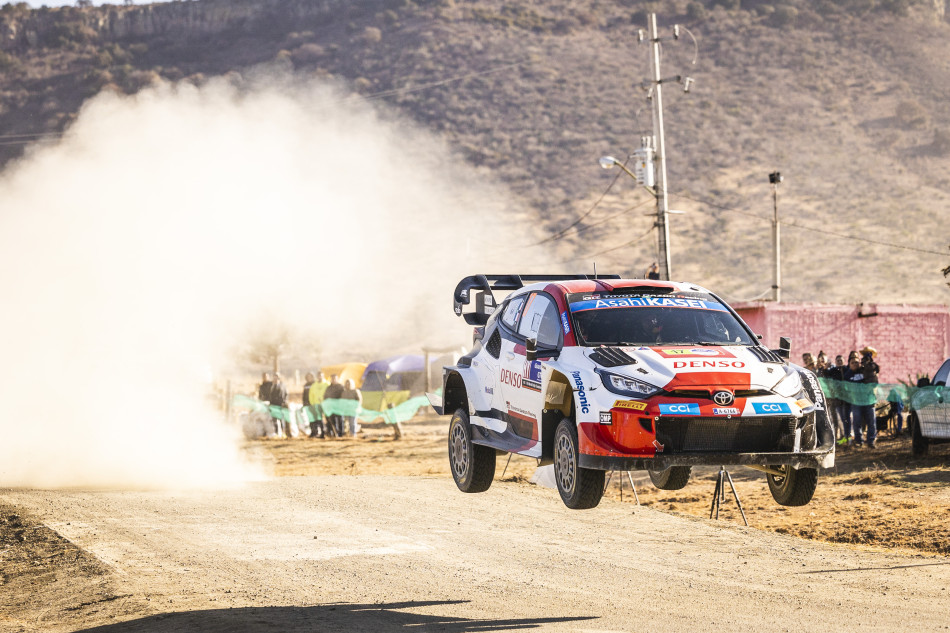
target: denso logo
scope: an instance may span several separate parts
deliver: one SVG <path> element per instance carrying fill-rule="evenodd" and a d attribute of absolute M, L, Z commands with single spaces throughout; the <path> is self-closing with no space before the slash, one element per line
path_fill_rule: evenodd
<path fill-rule="evenodd" d="M 506 369 L 502 369 L 500 373 L 500 381 L 505 384 L 507 384 L 520 389 L 522 381 L 522 376 Z"/>
<path fill-rule="evenodd" d="M 733 368 L 740 369 L 745 367 L 745 363 L 741 361 L 711 360 L 696 360 L 692 361 L 673 361 L 673 369 L 694 368 L 728 369 Z"/>
<path fill-rule="evenodd" d="M 589 412 L 589 405 L 581 378 L 580 373 L 575 370 L 572 374 L 577 391 L 578 398 L 581 408 L 581 412 L 585 414 Z"/>

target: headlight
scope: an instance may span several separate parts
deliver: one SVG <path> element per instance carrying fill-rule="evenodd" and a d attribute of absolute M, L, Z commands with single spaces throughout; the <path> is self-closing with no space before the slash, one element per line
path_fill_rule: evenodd
<path fill-rule="evenodd" d="M 794 370 L 790 370 L 788 374 L 773 387 L 773 391 L 779 395 L 788 398 L 796 397 L 803 389 L 801 378 L 798 372 Z"/>
<path fill-rule="evenodd" d="M 661 389 L 647 383 L 631 378 L 603 371 L 597 370 L 605 387 L 610 391 L 617 394 L 638 397 L 647 397 L 655 394 L 661 391 Z"/>

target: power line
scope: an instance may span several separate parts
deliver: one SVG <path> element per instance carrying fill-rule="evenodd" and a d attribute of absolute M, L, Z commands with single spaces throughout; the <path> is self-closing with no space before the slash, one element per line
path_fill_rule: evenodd
<path fill-rule="evenodd" d="M 781 221 L 782 225 L 823 234 L 830 235 L 846 239 L 863 242 L 928 254 L 946 256 L 947 253 L 901 244 L 866 238 L 835 231 L 813 227 L 790 221 Z M 763 216 L 691 197 L 685 194 L 671 192 L 672 195 L 717 208 L 724 211 L 735 213 L 758 219 L 769 223 L 771 220 Z M 711 215 L 707 212 L 698 209 L 694 211 L 704 214 Z"/>
<path fill-rule="evenodd" d="M 394 89 L 363 96 L 353 97 L 355 99 L 370 100 L 420 91 L 471 78 L 502 72 L 528 64 L 530 62 L 517 62 L 485 70 L 446 78 L 412 87 L 398 89 Z"/>
<path fill-rule="evenodd" d="M 630 241 L 614 247 L 580 257 L 568 260 L 557 262 L 562 264 L 586 260 L 627 247 L 631 246 L 639 242 L 652 233 L 655 226 L 651 226 L 645 233 Z"/>
<path fill-rule="evenodd" d="M 624 172 L 621 169 L 614 177 L 595 203 L 583 214 L 572 223 L 560 231 L 537 243 L 526 245 L 527 247 L 536 246 L 560 239 L 572 228 L 579 224 L 597 208 Z M 626 160 L 623 165 L 626 166 Z"/>

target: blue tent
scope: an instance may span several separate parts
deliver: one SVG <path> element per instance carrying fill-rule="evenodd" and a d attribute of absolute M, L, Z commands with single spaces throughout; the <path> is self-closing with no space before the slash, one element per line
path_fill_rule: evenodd
<path fill-rule="evenodd" d="M 424 357 L 420 355 L 399 355 L 370 363 L 363 373 L 362 391 L 409 391 L 414 395 L 421 394 L 425 387 L 425 378 Z"/>

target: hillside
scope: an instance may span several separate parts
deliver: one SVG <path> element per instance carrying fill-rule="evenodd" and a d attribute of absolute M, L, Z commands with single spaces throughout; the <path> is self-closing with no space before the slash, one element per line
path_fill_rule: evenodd
<path fill-rule="evenodd" d="M 621 158 L 636 149 L 651 120 L 640 82 L 649 76 L 647 46 L 637 44 L 637 29 L 646 26 L 646 12 L 657 10 L 665 35 L 675 21 L 695 35 L 664 44 L 663 75 L 689 74 L 696 82 L 686 95 L 673 83 L 664 91 L 671 207 L 685 212 L 671 219 L 674 278 L 693 280 L 719 290 L 734 302 L 762 295 L 771 284 L 769 171 L 782 171 L 779 206 L 783 229 L 783 299 L 793 301 L 950 303 L 950 293 L 939 270 L 950 263 L 946 223 L 950 172 L 950 32 L 941 3 L 859 0 L 793 0 L 777 5 L 748 1 L 675 2 L 527 0 L 514 1 L 330 0 L 199 0 L 146 6 L 39 9 L 5 5 L 0 12 L 0 127 L 3 131 L 0 160 L 16 159 L 27 141 L 53 142 L 75 116 L 84 100 L 104 89 L 132 93 L 162 80 L 202 82 L 211 76 L 245 72 L 259 64 L 275 64 L 302 77 L 325 77 L 409 117 L 447 140 L 470 164 L 499 178 L 552 236 L 584 217 L 559 240 L 531 247 L 560 271 L 597 270 L 638 275 L 656 257 L 651 196 L 625 177 L 601 169 L 596 160 L 607 153 Z"/>

